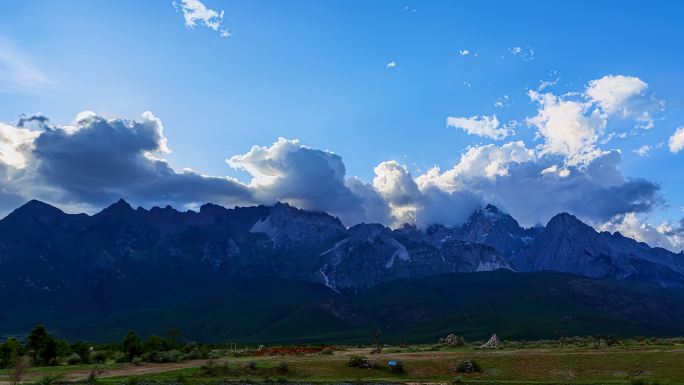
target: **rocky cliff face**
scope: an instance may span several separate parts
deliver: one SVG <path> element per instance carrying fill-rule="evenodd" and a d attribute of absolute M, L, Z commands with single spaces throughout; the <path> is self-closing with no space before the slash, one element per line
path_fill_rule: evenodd
<path fill-rule="evenodd" d="M 676 254 L 661 248 L 653 248 L 617 233 L 599 232 L 568 213 L 561 213 L 553 217 L 545 227 L 522 228 L 515 219 L 490 204 L 483 208 L 474 212 L 462 227 L 452 228 L 436 225 L 427 229 L 427 235 L 436 245 L 449 240 L 461 240 L 485 244 L 493 247 L 504 257 L 513 269 L 520 272 L 545 270 L 563 272 L 589 277 L 648 282 L 667 287 L 679 287 L 684 285 L 684 253 Z"/>
<path fill-rule="evenodd" d="M 501 253 L 506 259 L 511 259 L 540 233 L 541 228 L 534 228 L 526 229 L 520 226 L 514 218 L 492 205 L 488 205 L 475 211 L 460 228 L 449 228 L 439 225 L 434 225 L 426 231 L 435 244 L 449 240 L 460 240 L 484 244 L 491 246 Z"/>
<path fill-rule="evenodd" d="M 423 277 L 448 272 L 462 272 L 491 271 L 499 269 L 511 269 L 511 265 L 492 248 L 485 245 L 462 241 L 452 240 L 436 244 L 416 230 L 410 232 L 402 231 L 393 231 L 383 226 L 375 224 L 360 224 L 349 229 L 349 236 L 338 242 L 332 247 L 321 254 L 322 262 L 321 275 L 328 286 L 340 289 L 368 288 L 382 282 L 398 278 L 410 278 Z"/>
<path fill-rule="evenodd" d="M 624 237 L 619 234 L 599 233 L 570 214 L 562 213 L 552 218 L 544 229 L 524 248 L 511 260 L 520 271 L 529 271 L 550 270 L 571 273 L 590 277 L 646 281 L 665 286 L 681 286 L 683 271 L 678 263 L 682 260 L 674 254 L 660 248 L 651 248 L 646 245 Z"/>

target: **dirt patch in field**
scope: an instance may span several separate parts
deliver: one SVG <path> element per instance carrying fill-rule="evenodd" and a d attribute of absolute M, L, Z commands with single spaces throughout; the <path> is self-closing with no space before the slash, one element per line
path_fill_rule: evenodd
<path fill-rule="evenodd" d="M 338 350 L 333 346 L 323 346 L 321 347 L 284 347 L 266 348 L 258 350 L 255 355 L 258 356 L 275 356 L 279 355 L 281 356 L 290 355 L 313 354 L 319 353 L 325 350 L 332 351 Z"/>

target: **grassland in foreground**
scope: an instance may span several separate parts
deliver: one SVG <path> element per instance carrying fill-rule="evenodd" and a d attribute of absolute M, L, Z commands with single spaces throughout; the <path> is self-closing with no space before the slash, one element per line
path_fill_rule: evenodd
<path fill-rule="evenodd" d="M 226 357 L 210 360 L 198 360 L 165 364 L 110 364 L 97 366 L 102 372 L 97 381 L 104 384 L 147 382 L 201 384 L 236 381 L 271 382 L 329 382 L 462 383 L 553 384 L 620 384 L 637 383 L 684 384 L 684 346 L 664 347 L 660 346 L 646 347 L 586 349 L 582 348 L 552 348 L 481 350 L 466 348 L 435 351 L 422 351 L 418 348 L 393 349 L 381 354 L 371 354 L 371 348 L 351 348 L 338 350 L 331 354 L 308 354 Z M 24 378 L 23 383 L 66 382 L 85 381 L 96 365 L 33 368 Z M 466 374 L 456 373 L 454 369 L 465 360 L 476 361 L 482 369 L 480 373 Z M 361 369 L 348 366 L 349 358 L 359 355 L 367 357 L 370 362 L 377 364 L 376 368 Z M 387 365 L 389 360 L 400 360 L 404 366 L 404 373 L 391 373 Z M 0 382 L 6 380 L 7 371 L 1 371 Z"/>

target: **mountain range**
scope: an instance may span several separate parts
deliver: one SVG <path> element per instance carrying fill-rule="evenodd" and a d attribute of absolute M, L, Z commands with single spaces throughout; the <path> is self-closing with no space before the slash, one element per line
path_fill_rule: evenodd
<path fill-rule="evenodd" d="M 82 337 L 83 333 L 94 339 L 116 338 L 128 325 L 146 328 L 150 316 L 193 304 L 211 302 L 205 306 L 226 306 L 235 310 L 252 307 L 255 314 L 244 323 L 266 322 L 257 315 L 266 311 L 252 301 L 274 312 L 260 330 L 274 327 L 287 312 L 326 314 L 329 329 L 310 326 L 299 338 L 346 339 L 360 336 L 371 325 L 397 327 L 401 333 L 456 317 L 453 312 L 485 294 L 506 282 L 533 290 L 564 290 L 570 292 L 568 308 L 583 308 L 582 317 L 572 313 L 560 315 L 580 331 L 591 331 L 620 323 L 624 333 L 636 333 L 647 324 L 656 335 L 684 332 L 679 311 L 684 283 L 684 255 L 649 246 L 616 233 L 599 232 L 568 213 L 559 213 L 543 227 L 524 228 L 512 217 L 491 204 L 479 209 L 460 227 L 434 225 L 422 230 L 407 224 L 394 230 L 379 224 L 360 224 L 346 228 L 339 219 L 324 213 L 303 210 L 281 203 L 271 206 L 225 208 L 207 203 L 197 211 L 180 211 L 170 208 L 135 209 L 122 199 L 95 215 L 69 214 L 34 199 L 0 220 L 0 335 L 22 332 L 37 323 L 52 323 L 68 336 Z M 425 298 L 440 297 L 429 307 L 416 300 L 410 305 L 394 304 L 388 308 L 376 299 L 415 285 L 416 289 L 438 281 L 443 295 L 456 288 L 445 276 L 467 281 L 470 298 L 455 306 L 451 297 L 424 292 Z M 246 325 L 226 326 L 225 322 L 212 333 L 205 329 L 210 322 L 196 307 L 194 321 L 180 321 L 196 338 L 215 339 L 220 336 L 243 340 L 280 340 L 288 333 L 240 332 Z M 496 304 L 509 296 L 502 292 L 486 301 L 491 309 L 477 317 L 508 317 Z M 522 293 L 520 307 L 531 308 L 522 298 L 539 296 L 548 301 L 550 293 Z M 544 282 L 543 287 L 520 284 L 522 277 L 532 277 L 529 282 Z M 528 316 L 540 321 L 549 315 L 535 309 Z M 256 300 L 255 293 L 272 297 L 272 301 Z M 591 314 L 603 320 L 597 324 L 586 321 Z M 517 330 L 519 335 L 530 336 L 537 332 Z M 435 337 L 425 330 L 415 335 Z M 178 320 L 179 312 L 164 319 Z M 449 305 L 453 311 L 434 310 Z M 150 333 L 170 324 L 160 323 Z M 404 293 L 404 298 L 414 298 L 416 294 Z M 661 312 L 661 318 L 651 315 L 651 311 Z M 90 325 L 92 331 L 84 332 L 84 325 Z M 517 324 L 500 322 L 498 327 Z M 164 304 L 165 311 L 154 312 Z M 395 317 L 410 319 L 386 321 Z M 273 289 L 264 294 L 263 286 Z M 451 292 L 461 298 L 465 293 Z"/>

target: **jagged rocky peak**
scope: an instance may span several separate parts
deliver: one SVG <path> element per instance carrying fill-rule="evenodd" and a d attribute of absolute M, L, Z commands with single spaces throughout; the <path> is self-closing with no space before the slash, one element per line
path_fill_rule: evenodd
<path fill-rule="evenodd" d="M 503 255 L 509 259 L 534 238 L 536 232 L 529 229 L 522 228 L 516 220 L 511 216 L 492 204 L 489 204 L 484 207 L 477 210 L 472 214 L 463 226 L 463 239 L 473 242 L 485 244 L 493 247 Z"/>
<path fill-rule="evenodd" d="M 481 211 L 492 218 L 497 218 L 504 215 L 504 213 L 496 206 L 492 204 L 487 204 Z"/>
<path fill-rule="evenodd" d="M 95 216 L 109 216 L 128 215 L 136 212 L 129 203 L 123 199 L 119 199 L 119 200 L 106 208 Z"/>
<path fill-rule="evenodd" d="M 33 199 L 26 203 L 12 212 L 10 215 L 17 215 L 42 216 L 47 216 L 64 215 L 64 212 L 58 208 L 38 200 Z"/>
<path fill-rule="evenodd" d="M 486 206 L 475 211 L 471 215 L 465 223 L 463 228 L 469 228 L 486 225 L 487 226 L 491 226 L 499 222 L 504 222 L 505 225 L 510 226 L 520 227 L 517 221 L 511 216 L 505 213 L 496 206 L 488 203 Z"/>
<path fill-rule="evenodd" d="M 163 208 L 156 206 L 153 207 L 148 211 L 153 212 L 160 212 L 175 213 L 179 213 L 179 211 L 169 205 L 167 205 Z"/>
<path fill-rule="evenodd" d="M 566 212 L 564 212 L 556 215 L 550 219 L 545 228 L 546 232 L 551 231 L 566 231 L 570 230 L 587 232 L 596 233 L 596 231 L 590 226 L 586 224 L 573 215 Z"/>
<path fill-rule="evenodd" d="M 200 206 L 200 213 L 206 214 L 213 213 L 221 213 L 227 211 L 227 209 L 222 206 L 215 204 L 211 203 L 207 203 Z"/>
<path fill-rule="evenodd" d="M 398 232 L 403 233 L 414 233 L 419 231 L 419 230 L 416 225 L 407 223 L 405 223 L 395 230 Z"/>
<path fill-rule="evenodd" d="M 344 227 L 339 219 L 331 216 L 326 213 L 301 209 L 282 202 L 278 202 L 270 208 L 268 217 L 273 225 L 277 224 L 286 225 L 293 223 L 309 223 L 321 225 L 321 226 Z"/>
<path fill-rule="evenodd" d="M 275 242 L 279 244 L 284 244 L 290 241 L 299 242 L 305 241 L 320 242 L 334 238 L 346 233 L 346 229 L 339 219 L 324 213 L 299 209 L 284 203 L 279 202 L 270 208 L 266 217 L 260 219 L 254 223 L 250 229 L 251 233 L 261 233 L 267 235 Z"/>
<path fill-rule="evenodd" d="M 380 237 L 389 237 L 392 235 L 390 229 L 380 224 L 359 224 L 349 228 L 349 234 L 353 237 L 371 242 Z"/>

